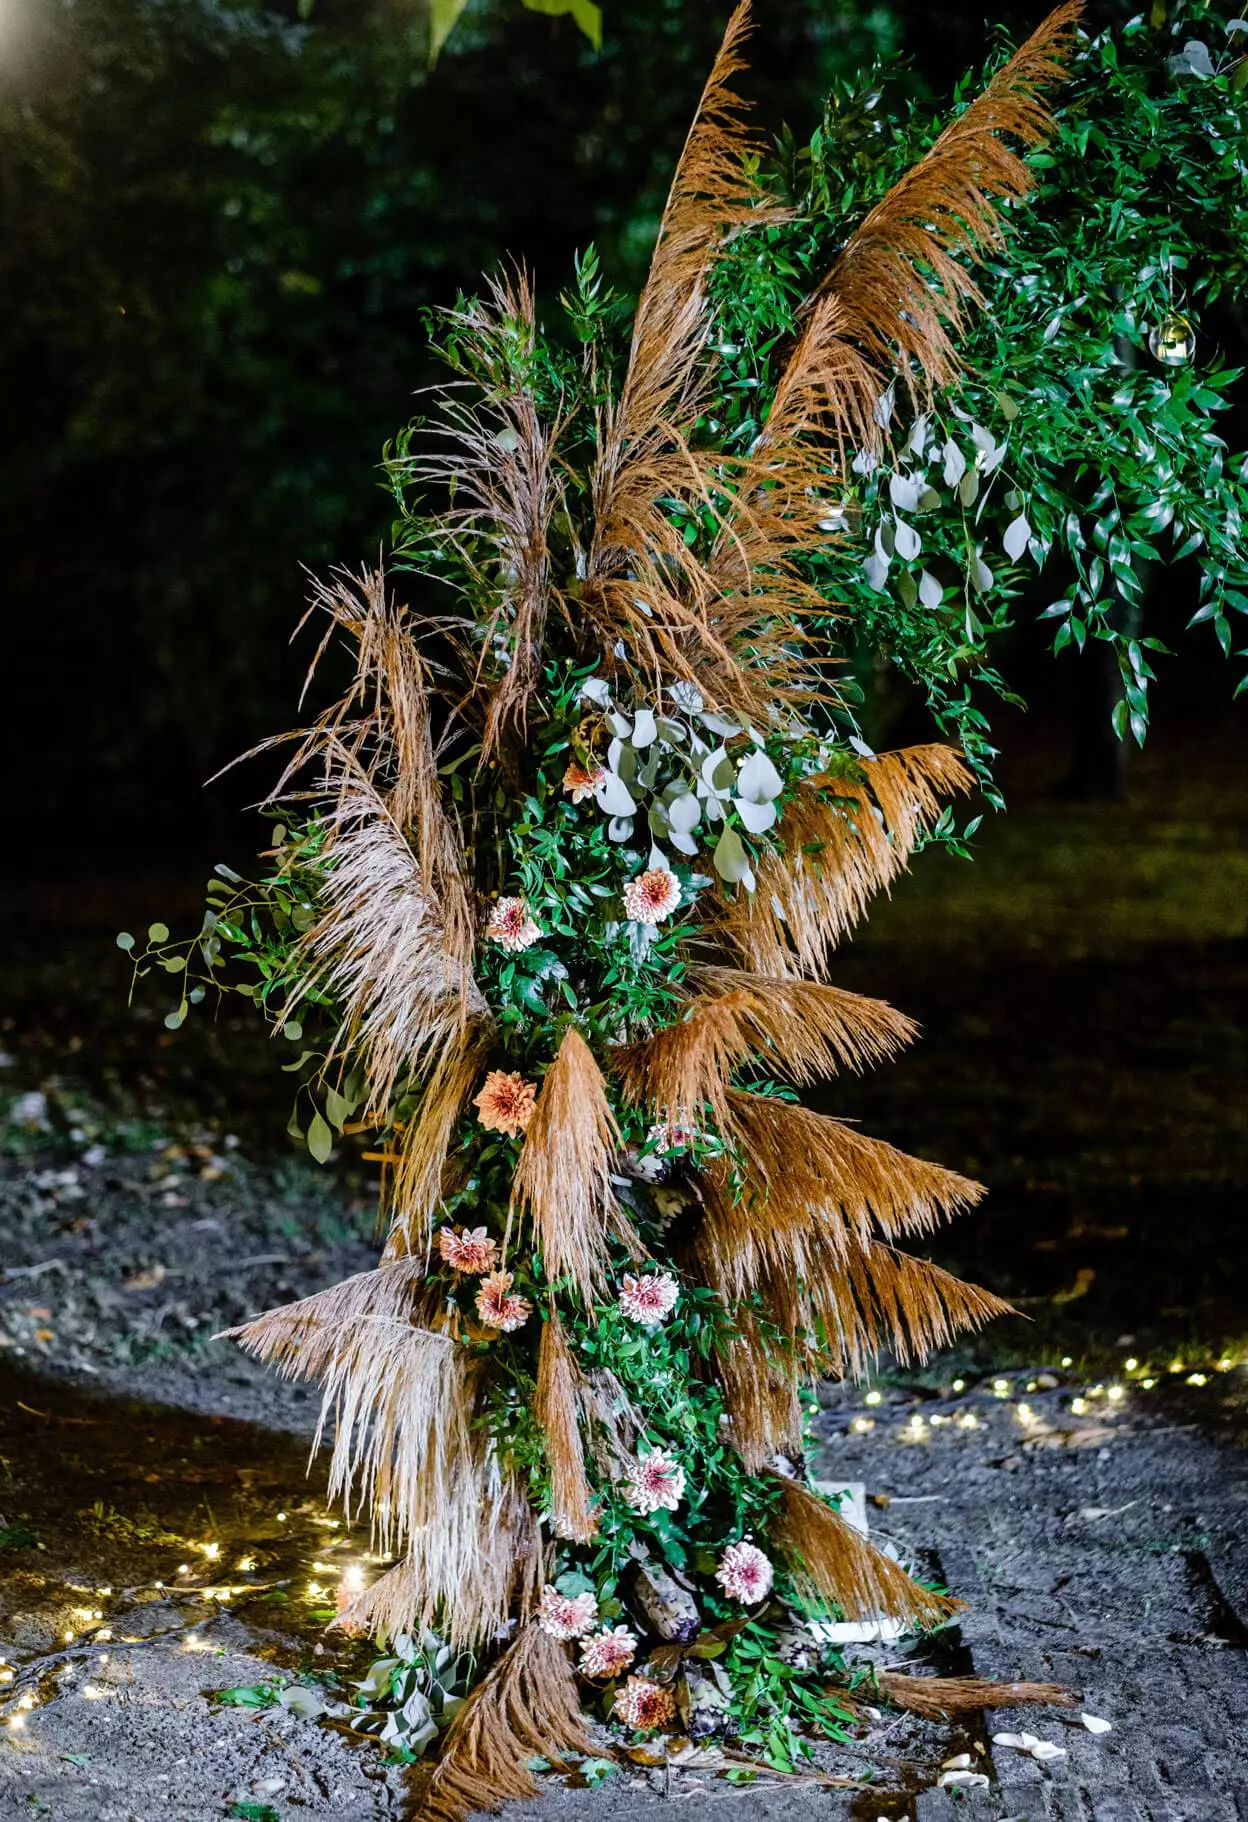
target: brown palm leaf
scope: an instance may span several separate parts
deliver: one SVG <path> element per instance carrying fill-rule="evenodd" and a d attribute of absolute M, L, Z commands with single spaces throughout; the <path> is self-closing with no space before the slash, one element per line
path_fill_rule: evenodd
<path fill-rule="evenodd" d="M 772 1522 L 772 1537 L 787 1560 L 801 1600 L 817 1613 L 832 1609 L 849 1621 L 894 1620 L 917 1626 L 940 1625 L 961 1609 L 963 1603 L 919 1586 L 904 1570 L 847 1523 L 829 1503 L 794 1480 L 783 1479 L 779 1512 Z"/>
<path fill-rule="evenodd" d="M 620 1136 L 597 1063 L 581 1034 L 570 1024 L 544 1079 L 524 1139 L 513 1181 L 512 1211 L 531 1219 L 545 1274 L 549 1281 L 567 1276 L 587 1303 L 604 1281 L 609 1233 L 632 1234 L 611 1190 L 611 1164 L 620 1146 Z"/>
<path fill-rule="evenodd" d="M 482 1019 L 464 1028 L 442 1051 L 429 1074 L 414 1115 L 402 1132 L 388 1194 L 392 1212 L 386 1252 L 394 1256 L 426 1254 L 432 1233 L 433 1218 L 447 1190 L 448 1158 L 463 1112 L 474 1087 L 478 1085 L 489 1038 L 489 1025 Z"/>
<path fill-rule="evenodd" d="M 843 1262 L 828 1261 L 812 1272 L 800 1291 L 800 1324 L 810 1340 L 811 1369 L 862 1378 L 885 1350 L 903 1365 L 921 1363 L 964 1333 L 976 1331 L 991 1319 L 1016 1313 L 1008 1303 L 928 1262 L 873 1242 L 863 1250 L 851 1252 Z M 773 1275 L 763 1296 L 773 1293 L 777 1312 L 786 1304 L 788 1289 Z"/>
<path fill-rule="evenodd" d="M 214 1339 L 231 1340 L 287 1378 L 323 1379 L 336 1355 L 360 1330 L 376 1323 L 421 1323 L 428 1314 L 422 1266 L 409 1258 L 391 1260 L 295 1302 L 266 1311 L 239 1326 L 221 1332 Z"/>
<path fill-rule="evenodd" d="M 777 1454 L 799 1457 L 803 1446 L 803 1422 L 800 1399 L 800 1377 L 793 1357 L 783 1360 L 765 1348 L 756 1317 L 747 1306 L 734 1310 L 734 1333 L 717 1340 L 714 1364 L 732 1425 L 731 1438 L 748 1472 L 755 1475 L 773 1466 Z"/>
<path fill-rule="evenodd" d="M 535 1413 L 543 1434 L 550 1475 L 553 1522 L 556 1535 L 583 1544 L 598 1535 L 598 1523 L 592 1511 L 592 1490 L 586 1474 L 584 1450 L 580 1432 L 583 1381 L 572 1356 L 563 1327 L 553 1308 L 543 1325 L 539 1350 Z"/>
<path fill-rule="evenodd" d="M 1077 1706 L 1075 1695 L 1057 1684 L 1016 1681 L 998 1682 L 976 1677 L 936 1677 L 908 1675 L 900 1672 L 883 1671 L 878 1678 L 881 1693 L 894 1705 L 927 1719 L 938 1720 L 947 1716 L 1005 1707 L 1037 1705 L 1070 1707 Z"/>
<path fill-rule="evenodd" d="M 658 1120 L 673 1126 L 695 1123 L 706 1105 L 721 1131 L 729 1125 L 728 1093 L 733 1072 L 746 1061 L 755 1061 L 769 1074 L 810 1085 L 844 1067 L 858 1068 L 893 1055 L 916 1033 L 914 1023 L 887 1005 L 825 984 L 753 974 L 725 967 L 705 966 L 691 970 L 691 983 L 702 991 L 689 999 L 680 1018 L 648 1038 L 613 1050 L 611 1060 L 631 1100 L 652 1107 Z"/>
<path fill-rule="evenodd" d="M 511 278 L 488 278 L 486 296 L 443 314 L 454 330 L 457 367 L 463 374 L 489 373 L 488 385 L 462 380 L 434 389 L 439 410 L 419 449 L 402 459 L 405 480 L 435 490 L 447 503 L 429 523 L 429 535 L 455 553 L 471 592 L 498 603 L 474 661 L 476 693 L 483 720 L 482 763 L 499 753 L 510 760 L 512 746 L 523 740 L 528 702 L 540 679 L 543 642 L 551 605 L 566 606 L 551 567 L 550 526 L 562 500 L 563 484 L 556 454 L 560 426 L 544 424 L 533 395 L 532 367 L 538 340 L 535 297 L 530 277 L 520 269 Z"/>
<path fill-rule="evenodd" d="M 485 1024 L 488 1008 L 471 974 L 471 935 L 465 944 L 456 895 L 449 908 L 386 802 L 360 775 L 327 814 L 330 833 L 319 917 L 296 949 L 291 970 L 300 983 L 288 1000 L 287 1017 L 311 994 L 322 992 L 339 1011 L 341 1020 L 332 1045 L 335 1054 L 357 1056 L 363 1065 L 372 1113 L 382 1118 L 393 1104 L 397 1084 L 409 1074 L 419 1080 L 460 1044 L 468 1023 Z"/>
<path fill-rule="evenodd" d="M 455 1650 L 478 1650 L 496 1636 L 516 1607 L 523 1616 L 534 1609 L 542 1577 L 542 1549 L 534 1514 L 524 1494 L 486 1458 L 480 1458 L 450 1487 L 436 1515 L 409 1537 L 405 1557 L 349 1603 L 337 1620 L 346 1629 L 363 1631 L 385 1641 L 433 1627 Z"/>
<path fill-rule="evenodd" d="M 738 951 L 748 966 L 762 973 L 824 975 L 834 944 L 859 920 L 873 894 L 887 889 L 906 867 L 919 837 L 939 818 L 943 796 L 970 788 L 971 776 L 957 754 L 940 744 L 904 749 L 860 762 L 850 775 L 824 775 L 805 781 L 783 810 L 779 844 L 763 854 L 756 868 L 756 890 L 723 900 L 709 918 L 711 931 Z"/>
<path fill-rule="evenodd" d="M 416 1813 L 423 1822 L 461 1822 L 472 1813 L 497 1811 L 506 1801 L 535 1796 L 538 1786 L 528 1763 L 537 1756 L 556 1760 L 565 1752 L 587 1754 L 595 1750 L 578 1699 L 575 1674 L 565 1649 L 531 1621 L 521 1627 L 513 1643 L 480 1682 L 459 1711 L 447 1732 L 443 1752 Z"/>
<path fill-rule="evenodd" d="M 744 1181 L 730 1224 L 745 1235 L 756 1227 L 759 1246 L 800 1249 L 806 1242 L 821 1253 L 830 1250 L 839 1257 L 877 1231 L 890 1238 L 928 1232 L 983 1197 L 983 1186 L 943 1167 L 907 1154 L 836 1119 L 774 1097 L 733 1090 L 727 1096 L 726 1134 L 735 1141 Z M 719 1164 L 709 1173 L 715 1190 L 721 1194 L 728 1180 L 727 1167 Z"/>

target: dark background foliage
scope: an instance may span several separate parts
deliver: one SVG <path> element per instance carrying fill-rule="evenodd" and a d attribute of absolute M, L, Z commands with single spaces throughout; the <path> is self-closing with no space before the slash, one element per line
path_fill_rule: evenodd
<path fill-rule="evenodd" d="M 633 284 L 647 255 L 664 189 L 727 10 L 694 0 L 607 0 L 603 50 L 596 54 L 570 20 L 537 17 L 512 0 L 477 0 L 430 71 L 419 0 L 318 0 L 313 9 L 218 0 L 23 0 L 0 50 L 0 380 L 11 414 L 0 462 L 0 542 L 9 702 L 1 735 L 17 836 L 39 865 L 236 847 L 235 809 L 255 777 L 200 792 L 201 781 L 234 753 L 292 718 L 302 659 L 285 648 L 304 590 L 299 568 L 365 560 L 386 536 L 389 515 L 376 466 L 383 441 L 411 414 L 413 391 L 430 377 L 422 308 L 451 299 L 504 253 L 532 262 L 548 295 L 569 279 L 574 250 L 596 239 L 611 277 Z M 975 6 L 940 14 L 905 0 L 864 8 L 839 0 L 759 0 L 751 84 L 764 128 L 809 133 L 831 80 L 859 72 L 876 54 L 905 53 L 912 92 L 945 103 L 962 68 L 981 59 L 989 43 Z M 995 7 L 994 20 L 1016 34 L 1034 22 L 1040 8 Z"/>

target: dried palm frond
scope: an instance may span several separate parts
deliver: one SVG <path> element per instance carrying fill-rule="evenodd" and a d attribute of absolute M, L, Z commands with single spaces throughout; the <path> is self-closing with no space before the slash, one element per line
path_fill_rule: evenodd
<path fill-rule="evenodd" d="M 505 1801 L 534 1796 L 538 1788 L 529 1763 L 535 1756 L 557 1760 L 563 1752 L 591 1753 L 594 1749 L 578 1699 L 575 1674 L 564 1647 L 531 1622 L 522 1627 L 513 1643 L 472 1692 L 447 1731 L 443 1752 L 416 1813 L 429 1822 L 459 1822 L 479 1811 L 496 1812 Z"/>
<path fill-rule="evenodd" d="M 442 1050 L 427 1080 L 415 1114 L 402 1133 L 390 1187 L 391 1222 L 387 1244 L 388 1254 L 414 1254 L 427 1252 L 435 1212 L 446 1191 L 448 1155 L 462 1114 L 474 1087 L 478 1085 L 488 1041 L 488 1026 L 483 1019 L 465 1028 Z"/>
<path fill-rule="evenodd" d="M 555 1534 L 582 1544 L 597 1536 L 599 1526 L 591 1508 L 592 1490 L 587 1477 L 580 1428 L 582 1382 L 560 1321 L 553 1308 L 543 1325 L 539 1351 L 535 1414 L 543 1432 L 551 1482 L 551 1500 Z"/>
<path fill-rule="evenodd" d="M 337 1624 L 384 1639 L 419 1633 L 424 1626 L 435 1629 L 456 1649 L 478 1649 L 504 1626 L 513 1608 L 526 1616 L 535 1605 L 542 1578 L 542 1553 L 534 1515 L 522 1494 L 489 1466 L 485 1477 L 472 1473 L 455 1486 L 453 1501 L 409 1539 L 407 1555 L 339 1613 Z"/>
<path fill-rule="evenodd" d="M 417 1323 L 424 1316 L 423 1271 L 415 1261 L 406 1258 L 389 1261 L 293 1303 L 261 1313 L 244 1324 L 222 1332 L 213 1339 L 232 1340 L 261 1361 L 274 1366 L 282 1377 L 320 1379 L 329 1371 L 338 1352 L 350 1346 L 361 1330 L 375 1323 Z"/>
<path fill-rule="evenodd" d="M 964 1333 L 976 1331 L 991 1319 L 1018 1313 L 1004 1300 L 926 1261 L 873 1242 L 861 1251 L 851 1251 L 844 1262 L 829 1261 L 813 1272 L 798 1294 L 796 1314 L 805 1333 L 811 1337 L 811 1364 L 841 1376 L 862 1377 L 885 1349 L 902 1365 L 920 1363 Z M 773 1273 L 764 1292 L 780 1320 L 790 1302 L 789 1289 Z"/>
<path fill-rule="evenodd" d="M 940 1625 L 963 1607 L 963 1603 L 922 1587 L 850 1525 L 822 1498 L 793 1480 L 783 1479 L 779 1511 L 772 1522 L 771 1536 L 786 1559 L 801 1601 L 814 1610 L 836 1609 L 847 1620 L 893 1619 L 920 1626 Z"/>
<path fill-rule="evenodd" d="M 520 269 L 513 276 L 488 278 L 486 296 L 441 313 L 452 327 L 457 370 L 472 377 L 435 389 L 441 417 L 426 427 L 425 443 L 403 459 L 405 480 L 444 493 L 446 503 L 426 527 L 429 537 L 453 552 L 466 578 L 467 592 L 496 603 L 480 644 L 474 688 L 482 697 L 482 763 L 523 738 L 529 700 L 540 679 L 543 643 L 550 606 L 567 607 L 552 574 L 549 545 L 550 523 L 561 504 L 563 485 L 555 453 L 560 426 L 544 424 L 533 393 L 533 370 L 538 338 L 535 298 L 529 275 Z"/>
<path fill-rule="evenodd" d="M 589 1047 L 574 1026 L 569 1026 L 541 1085 L 513 1178 L 512 1209 L 530 1217 L 547 1280 L 568 1276 L 587 1302 L 604 1280 L 609 1232 L 629 1231 L 610 1186 L 611 1163 L 620 1145 L 620 1134 L 607 1099 L 603 1077 Z"/>
<path fill-rule="evenodd" d="M 748 966 L 768 975 L 824 975 L 832 947 L 861 917 L 872 895 L 889 887 L 906 868 L 918 838 L 939 818 L 942 796 L 971 788 L 971 776 L 957 754 L 942 745 L 908 748 L 860 762 L 854 776 L 825 775 L 805 781 L 784 809 L 779 845 L 763 854 L 756 867 L 756 890 L 722 902 L 710 919 L 712 931 L 739 951 Z"/>
<path fill-rule="evenodd" d="M 706 398 L 710 372 L 704 359 L 709 320 L 707 278 L 721 247 L 741 227 L 777 220 L 782 212 L 762 197 L 751 175 L 749 155 L 755 148 L 743 124 L 743 104 L 730 87 L 751 22 L 745 0 L 732 15 L 676 169 L 634 325 L 630 356 L 618 402 L 602 415 L 592 484 L 595 530 L 580 598 L 608 652 L 623 638 L 639 668 L 656 685 L 696 677 L 708 700 L 759 714 L 774 697 L 794 629 L 774 627 L 770 635 L 773 669 L 770 691 L 741 659 L 748 634 L 767 639 L 749 602 L 726 592 L 686 543 L 664 502 L 681 499 L 713 508 L 713 491 L 722 484 L 689 445 Z"/>
<path fill-rule="evenodd" d="M 980 96 L 941 134 L 927 155 L 874 208 L 849 240 L 806 311 L 800 333 L 782 372 L 759 438 L 734 475 L 735 499 L 698 581 L 702 590 L 712 584 L 761 635 L 754 663 L 759 686 L 779 655 L 776 701 L 826 689 L 820 669 L 781 635 L 819 604 L 797 560 L 833 541 L 852 454 L 879 450 L 884 440 L 882 399 L 899 373 L 918 404 L 954 377 L 954 339 L 980 294 L 963 259 L 1003 239 L 1001 208 L 1026 195 L 1033 176 L 1003 135 L 1034 147 L 1050 133 L 1052 120 L 1040 91 L 1061 79 L 1080 6 L 1062 5 L 992 79 Z"/>
<path fill-rule="evenodd" d="M 889 1238 L 927 1232 L 981 1199 L 984 1187 L 939 1165 L 910 1156 L 831 1117 L 771 1096 L 732 1090 L 727 1093 L 724 1131 L 736 1144 L 743 1177 L 743 1190 L 730 1218 L 716 1212 L 745 1245 L 754 1229 L 754 1243 L 760 1247 L 801 1246 L 803 1238 L 842 1257 L 853 1241 L 868 1238 L 875 1228 Z M 717 1188 L 726 1181 L 722 1166 L 711 1174 Z"/>
<path fill-rule="evenodd" d="M 1001 208 L 1024 198 L 1036 179 L 1007 138 L 1034 148 L 1049 135 L 1054 121 L 1041 92 L 1062 80 L 1082 6 L 1073 0 L 1054 11 L 871 212 L 843 247 L 807 313 L 803 329 L 780 379 L 753 461 L 760 486 L 782 468 L 796 441 L 817 427 L 843 473 L 848 452 L 879 448 L 882 439 L 879 400 L 899 373 L 920 404 L 952 379 L 957 369 L 953 340 L 965 327 L 967 306 L 983 301 L 963 258 L 1003 242 Z"/>
<path fill-rule="evenodd" d="M 657 1119 L 672 1125 L 690 1124 L 708 1104 L 721 1131 L 729 1125 L 728 1093 L 733 1071 L 748 1059 L 756 1059 L 771 1073 L 805 1085 L 834 1073 L 839 1066 L 858 1067 L 893 1055 L 916 1033 L 914 1023 L 886 1004 L 827 985 L 709 966 L 692 970 L 693 984 L 704 989 L 688 1001 L 680 1018 L 651 1037 L 612 1051 L 612 1066 L 622 1075 L 629 1098 L 654 1108 Z"/>
<path fill-rule="evenodd" d="M 380 1116 L 391 1106 L 397 1083 L 408 1073 L 421 1077 L 460 1041 L 467 1022 L 487 1019 L 487 1006 L 471 974 L 471 933 L 465 948 L 457 911 L 452 919 L 386 802 L 360 777 L 329 812 L 330 837 L 319 917 L 296 949 L 291 970 L 299 984 L 289 997 L 288 1013 L 312 992 L 324 993 L 341 1011 L 333 1051 L 358 1055 L 367 1081 L 371 1109 Z"/>
<path fill-rule="evenodd" d="M 796 1457 L 802 1450 L 803 1432 L 799 1375 L 794 1360 L 782 1360 L 764 1347 L 757 1321 L 749 1310 L 740 1306 L 734 1313 L 735 1334 L 716 1341 L 715 1367 L 732 1425 L 731 1438 L 748 1472 L 756 1475 L 773 1466 L 777 1453 Z"/>
<path fill-rule="evenodd" d="M 928 1719 L 936 1720 L 946 1716 L 1002 1707 L 1037 1705 L 1072 1707 L 1078 1704 L 1071 1691 L 1053 1683 L 998 1682 L 976 1677 L 929 1677 L 886 1671 L 880 1673 L 878 1680 L 881 1693 L 894 1705 Z"/>

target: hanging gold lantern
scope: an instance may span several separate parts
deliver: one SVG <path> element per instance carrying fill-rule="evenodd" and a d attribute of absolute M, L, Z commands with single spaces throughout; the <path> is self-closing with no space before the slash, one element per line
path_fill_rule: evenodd
<path fill-rule="evenodd" d="M 1171 368 L 1186 365 L 1194 356 L 1196 343 L 1195 332 L 1189 320 L 1180 312 L 1171 310 L 1149 331 L 1148 342 L 1151 353 L 1161 363 Z"/>

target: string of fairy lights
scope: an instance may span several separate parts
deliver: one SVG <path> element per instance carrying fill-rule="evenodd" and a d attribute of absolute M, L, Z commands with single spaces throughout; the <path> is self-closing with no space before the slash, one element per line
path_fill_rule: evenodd
<path fill-rule="evenodd" d="M 1129 1354 L 1117 1374 L 1076 1388 L 1060 1377 L 1056 1368 L 1029 1369 L 1010 1375 L 999 1374 L 970 1386 L 964 1376 L 953 1379 L 946 1391 L 924 1395 L 924 1409 L 912 1409 L 913 1389 L 900 1390 L 891 1402 L 879 1388 L 869 1388 L 861 1398 L 862 1408 L 845 1417 L 839 1413 L 821 1410 L 825 1429 L 846 1429 L 851 1435 L 867 1435 L 883 1424 L 890 1425 L 895 1439 L 906 1442 L 926 1442 L 943 1429 L 967 1431 L 981 1429 L 989 1419 L 982 1408 L 1000 1406 L 1009 1410 L 1024 1431 L 1055 1427 L 1050 1416 L 1036 1410 L 1031 1398 L 1064 1405 L 1072 1418 L 1084 1420 L 1101 1411 L 1120 1410 L 1132 1392 L 1151 1393 L 1168 1381 L 1196 1389 L 1206 1388 L 1245 1362 L 1226 1352 L 1200 1369 L 1181 1356 L 1158 1365 Z M 1067 1374 L 1075 1363 L 1070 1355 L 1060 1358 L 1060 1371 Z M 904 1422 L 896 1422 L 898 1402 L 908 1407 Z M 821 1407 L 811 1406 L 812 1416 Z"/>
<path fill-rule="evenodd" d="M 202 1582 L 195 1578 L 224 1564 L 226 1546 L 216 1537 L 187 1544 L 187 1560 L 178 1564 L 170 1579 L 156 1578 L 116 1591 L 111 1584 L 90 1588 L 74 1583 L 61 1584 L 67 1594 L 105 1603 L 124 1598 L 131 1607 L 153 1597 L 206 1602 L 211 1611 L 158 1634 L 134 1635 L 113 1630 L 105 1605 L 65 1605 L 55 1647 L 15 1664 L 0 1652 L 0 1733 L 21 1734 L 34 1710 L 64 1695 L 97 1702 L 116 1692 L 113 1685 L 94 1680 L 94 1674 L 110 1663 L 114 1653 L 166 1642 L 187 1653 L 216 1653 L 222 1648 L 203 1632 L 236 1601 L 263 1598 L 277 1589 L 290 1594 L 320 1623 L 364 1589 L 377 1568 L 390 1560 L 361 1548 L 339 1518 L 302 1514 L 309 1528 L 324 1531 L 314 1553 L 299 1555 L 299 1573 L 283 1575 L 280 1580 L 237 1581 L 225 1575 Z M 254 1577 L 270 1552 L 259 1542 L 230 1555 L 236 1575 Z M 282 1509 L 271 1516 L 276 1525 L 287 1527 L 291 1514 Z"/>
<path fill-rule="evenodd" d="M 321 1620 L 359 1593 L 388 1558 L 362 1548 L 343 1521 L 323 1514 L 298 1514 L 310 1530 L 322 1533 L 313 1553 L 299 1556 L 300 1573 L 277 1581 L 235 1580 L 227 1575 L 201 1582 L 195 1577 L 224 1564 L 226 1547 L 218 1537 L 187 1544 L 187 1559 L 177 1565 L 170 1580 L 157 1579 L 118 1591 L 110 1584 L 92 1588 L 66 1583 L 66 1593 L 86 1598 L 66 1607 L 59 1637 L 63 1650 L 42 1653 L 16 1665 L 0 1652 L 0 1733 L 20 1734 L 41 1704 L 69 1693 L 89 1702 L 107 1698 L 113 1687 L 93 1679 L 93 1672 L 108 1665 L 114 1652 L 179 1638 L 183 1652 L 214 1653 L 221 1648 L 201 1630 L 234 1602 L 289 1588 L 307 1610 Z M 1248 1362 L 1230 1351 L 1216 1357 L 1201 1350 L 1197 1366 L 1180 1354 L 1159 1364 L 1128 1354 L 1115 1375 L 1077 1386 L 1060 1377 L 1075 1366 L 1071 1356 L 1062 1356 L 1059 1368 L 1029 1369 L 971 1382 L 960 1376 L 925 1399 L 925 1409 L 910 1408 L 899 1423 L 895 1404 L 911 1395 L 899 1387 L 893 1399 L 876 1386 L 863 1393 L 860 1408 L 838 1423 L 852 1435 L 864 1435 L 887 1423 L 898 1443 L 932 1443 L 942 1431 L 975 1431 L 991 1422 L 994 1409 L 1011 1416 L 1024 1433 L 1060 1427 L 1035 1404 L 1064 1405 L 1071 1418 L 1081 1421 L 1122 1410 L 1132 1394 L 1147 1394 L 1174 1382 L 1198 1391 Z M 157 1636 L 116 1634 L 108 1622 L 108 1603 L 124 1598 L 131 1604 L 147 1595 L 205 1602 L 209 1612 Z M 260 1542 L 229 1551 L 235 1575 L 254 1577 L 272 1553 Z M 810 1413 L 837 1427 L 837 1414 L 812 1403 Z M 291 1514 L 283 1508 L 270 1516 L 279 1527 L 290 1526 Z M 78 1653 L 86 1678 L 76 1683 Z"/>

